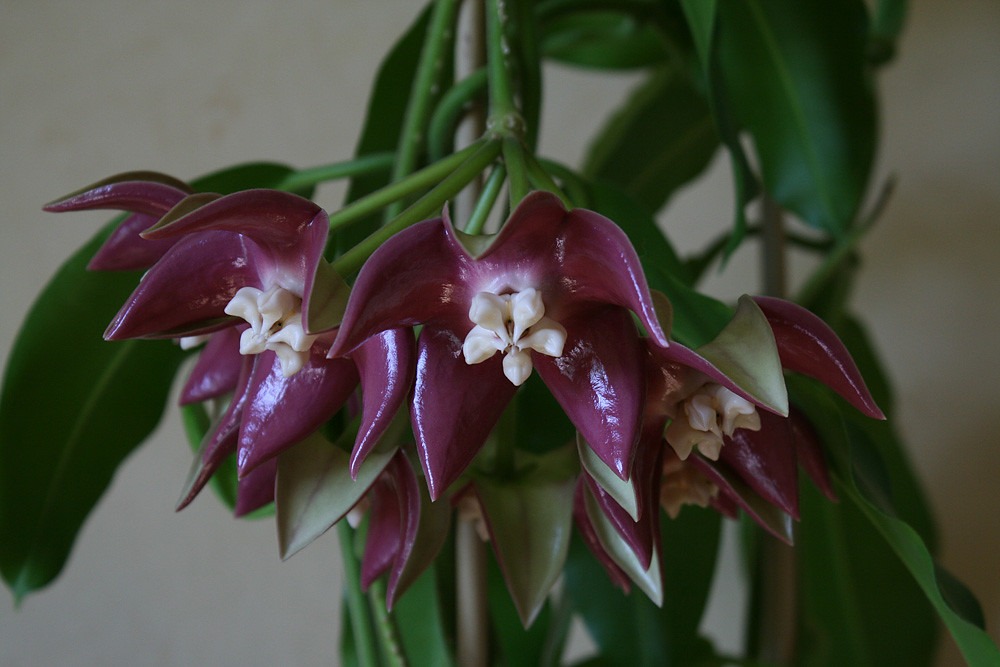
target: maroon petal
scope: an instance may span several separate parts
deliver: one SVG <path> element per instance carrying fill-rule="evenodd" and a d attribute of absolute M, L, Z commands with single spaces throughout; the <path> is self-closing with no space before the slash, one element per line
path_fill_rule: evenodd
<path fill-rule="evenodd" d="M 389 570 L 400 551 L 403 537 L 404 505 L 400 498 L 396 483 L 390 471 L 396 467 L 390 462 L 389 467 L 372 486 L 367 496 L 371 501 L 369 512 L 369 522 L 362 564 L 361 584 L 364 589 L 368 588 L 374 580 Z"/>
<path fill-rule="evenodd" d="M 240 420 L 247 398 L 247 389 L 254 370 L 255 358 L 245 356 L 235 392 L 227 408 L 216 421 L 203 443 L 197 456 L 176 508 L 178 511 L 187 506 L 202 489 L 227 456 L 235 453 L 238 441 Z"/>
<path fill-rule="evenodd" d="M 221 328 L 234 320 L 224 314 L 225 307 L 240 288 L 245 286 L 262 287 L 254 266 L 254 258 L 261 252 L 252 242 L 237 235 L 221 232 L 208 232 L 182 238 L 149 270 L 105 332 L 105 339 L 112 340 L 140 337 L 171 337 L 209 332 Z"/>
<path fill-rule="evenodd" d="M 240 333 L 247 327 L 229 327 L 213 334 L 200 353 L 198 359 L 181 392 L 179 403 L 183 405 L 200 402 L 234 391 L 243 362 L 243 356 L 239 352 Z"/>
<path fill-rule="evenodd" d="M 264 275 L 264 282 L 279 284 L 302 295 L 306 293 L 306 281 L 312 278 L 325 248 L 329 225 L 328 217 L 321 207 L 309 200 L 290 193 L 273 190 L 258 189 L 241 191 L 212 201 L 166 224 L 147 231 L 144 236 L 150 239 L 169 238 L 194 232 L 221 231 L 240 234 L 250 238 L 268 253 L 271 261 L 256 268 L 262 273 L 270 266 L 275 273 L 271 276 Z"/>
<path fill-rule="evenodd" d="M 587 547 L 606 571 L 613 584 L 614 584 L 626 593 L 630 592 L 631 582 L 628 576 L 614 561 L 604 548 L 600 541 L 587 513 L 583 494 L 588 492 L 582 479 L 577 484 L 574 500 L 573 514 L 582 538 Z"/>
<path fill-rule="evenodd" d="M 275 492 L 275 480 L 277 469 L 277 458 L 268 461 L 256 468 L 247 476 L 239 480 L 237 487 L 237 497 L 234 512 L 235 517 L 240 517 L 263 507 L 274 500 Z"/>
<path fill-rule="evenodd" d="M 89 262 L 87 268 L 94 271 L 128 271 L 145 269 L 156 263 L 175 243 L 175 239 L 159 240 L 151 240 L 141 237 L 140 233 L 156 223 L 160 216 L 137 213 L 126 218 L 113 232 Z"/>
<path fill-rule="evenodd" d="M 343 406 L 358 385 L 358 375 L 354 363 L 346 359 L 326 359 L 326 350 L 319 346 L 313 346 L 308 362 L 299 371 L 290 377 L 284 377 L 276 353 L 269 351 L 260 354 L 247 390 L 247 401 L 240 428 L 238 456 L 238 474 L 242 478 L 256 467 L 314 432 Z"/>
<path fill-rule="evenodd" d="M 421 571 L 428 563 L 421 562 L 409 563 L 412 557 L 436 556 L 436 550 L 432 549 L 430 554 L 416 554 L 417 541 L 420 536 L 422 514 L 424 510 L 417 478 L 405 454 L 400 449 L 388 465 L 386 471 L 393 481 L 398 505 L 400 521 L 399 548 L 396 552 L 389 578 L 386 594 L 387 607 L 391 610 L 394 603 L 405 587 L 412 583 L 412 578 L 404 582 L 403 576 L 408 574 L 412 577 L 413 571 Z"/>
<path fill-rule="evenodd" d="M 119 210 L 150 215 L 158 219 L 186 196 L 191 191 L 185 184 L 168 176 L 155 174 L 151 172 L 136 172 L 113 177 L 79 192 L 50 203 L 43 207 L 48 212 L 60 212 L 103 209 Z M 147 180 L 156 176 L 160 180 Z"/>
<path fill-rule="evenodd" d="M 428 326 L 424 327 L 418 340 L 416 371 L 411 408 L 411 420 L 419 454 L 431 496 L 435 500 L 459 477 L 479 451 L 516 389 L 503 375 L 501 354 L 479 364 L 467 365 L 462 352 L 463 341 L 451 329 Z"/>
<path fill-rule="evenodd" d="M 562 356 L 555 359 L 533 352 L 532 359 L 541 377 L 573 423 L 600 458 L 621 478 L 627 480 L 631 472 L 634 445 L 638 438 L 645 394 L 644 350 L 628 311 L 617 307 L 606 307 L 587 311 L 562 322 L 568 333 Z"/>
<path fill-rule="evenodd" d="M 331 355 L 338 356 L 348 353 L 372 335 L 384 330 L 427 322 L 439 317 L 462 315 L 467 324 L 466 332 L 474 326 L 467 318 L 471 297 L 466 283 L 474 268 L 472 260 L 455 237 L 447 222 L 437 219 L 419 223 L 393 236 L 374 252 L 362 268 L 354 285 L 338 335 L 331 349 Z"/>
<path fill-rule="evenodd" d="M 371 337 L 353 352 L 351 356 L 360 377 L 362 396 L 362 419 L 350 461 L 352 477 L 356 477 L 359 469 L 365 458 L 375 446 L 405 401 L 413 384 L 415 369 L 415 344 L 411 329 L 392 329 Z"/>
<path fill-rule="evenodd" d="M 774 333 L 782 365 L 790 370 L 816 378 L 834 390 L 861 412 L 873 418 L 884 419 L 884 414 L 875 402 L 867 388 L 861 374 L 846 348 L 831 328 L 817 316 L 793 302 L 771 297 L 755 297 L 754 301 L 758 304 L 768 320 Z"/>
<path fill-rule="evenodd" d="M 725 464 L 750 486 L 761 497 L 784 510 L 794 518 L 798 519 L 798 470 L 794 436 L 788 419 L 765 412 L 760 412 L 761 428 L 758 432 L 738 428 L 732 436 L 727 438 L 720 454 L 720 463 Z"/>
<path fill-rule="evenodd" d="M 626 234 L 610 220 L 593 211 L 578 209 L 567 212 L 557 197 L 547 192 L 535 192 L 524 199 L 501 230 L 494 242 L 478 259 L 479 263 L 491 265 L 493 271 L 511 274 L 538 272 L 543 292 L 558 294 L 553 303 L 553 316 L 557 316 L 559 305 L 583 302 L 602 302 L 628 308 L 637 314 L 649 334 L 663 346 L 668 346 L 667 336 L 660 327 L 640 261 Z"/>

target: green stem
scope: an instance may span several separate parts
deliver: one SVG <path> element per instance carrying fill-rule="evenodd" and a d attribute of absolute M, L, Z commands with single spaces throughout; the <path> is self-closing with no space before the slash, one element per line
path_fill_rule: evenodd
<path fill-rule="evenodd" d="M 483 92 L 486 86 L 487 78 L 487 73 L 485 69 L 479 69 L 453 86 L 440 100 L 431 118 L 428 134 L 428 141 L 429 151 L 432 159 L 439 159 L 448 152 L 459 120 L 471 101 Z"/>
<path fill-rule="evenodd" d="M 275 189 L 287 191 L 293 191 L 314 186 L 321 183 L 344 178 L 351 178 L 371 173 L 390 169 L 395 158 L 394 152 L 383 152 L 366 155 L 352 160 L 314 167 L 300 170 L 286 177 Z"/>
<path fill-rule="evenodd" d="M 480 234 L 494 206 L 506 178 L 506 171 L 503 165 L 496 165 L 488 178 L 463 231 L 469 234 Z"/>
<path fill-rule="evenodd" d="M 368 606 L 360 586 L 360 566 L 353 548 L 353 532 L 346 521 L 340 521 L 337 526 L 345 577 L 345 590 L 353 635 L 359 663 L 363 667 L 378 667 L 377 650 Z"/>
<path fill-rule="evenodd" d="M 440 77 L 445 58 L 453 43 L 458 5 L 457 0 L 436 0 L 427 30 L 427 34 L 421 54 L 411 95 L 407 105 L 397 151 L 397 157 L 390 180 L 399 181 L 415 170 L 435 94 L 436 84 Z M 387 218 L 395 217 L 402 208 L 402 202 L 398 201 L 391 205 L 387 211 Z"/>
<path fill-rule="evenodd" d="M 432 164 L 400 181 L 392 183 L 353 202 L 330 216 L 330 226 L 331 230 L 356 222 L 394 201 L 431 186 L 445 178 L 483 146 L 486 141 L 481 141 Z"/>
<path fill-rule="evenodd" d="M 512 136 L 505 136 L 502 141 L 503 147 L 503 158 L 509 177 L 509 197 L 511 209 L 516 208 L 517 204 L 530 192 L 531 188 L 528 176 L 528 166 L 526 158 L 526 150 L 520 140 Z"/>
<path fill-rule="evenodd" d="M 386 593 L 386 586 L 383 579 L 378 579 L 371 584 L 369 591 L 369 601 L 375 620 L 383 656 L 389 667 L 405 667 L 407 663 L 399 638 L 398 632 L 394 620 L 388 611 L 385 601 Z"/>
<path fill-rule="evenodd" d="M 500 125 L 506 125 L 506 118 L 518 115 L 514 97 L 510 57 L 511 50 L 507 34 L 507 24 L 508 18 L 504 0 L 486 0 L 486 33 L 488 80 L 490 99 L 490 119 Z"/>
<path fill-rule="evenodd" d="M 538 158 L 538 163 L 547 172 L 562 181 L 562 188 L 575 206 L 585 207 L 589 205 L 590 198 L 587 192 L 587 186 L 583 178 L 569 167 L 545 158 Z"/>
<path fill-rule="evenodd" d="M 528 169 L 528 179 L 532 186 L 536 189 L 549 191 L 558 196 L 566 208 L 571 208 L 572 204 L 562 190 L 556 183 L 548 172 L 530 152 L 525 151 L 525 156 Z"/>
<path fill-rule="evenodd" d="M 356 246 L 334 261 L 332 267 L 342 276 L 348 276 L 356 272 L 372 253 L 385 241 L 398 232 L 440 211 L 441 207 L 487 167 L 499 154 L 500 142 L 493 140 L 484 143 L 480 142 L 469 147 L 476 151 L 429 192 L 387 224 L 377 230 Z M 459 154 L 467 153 L 468 149 Z"/>

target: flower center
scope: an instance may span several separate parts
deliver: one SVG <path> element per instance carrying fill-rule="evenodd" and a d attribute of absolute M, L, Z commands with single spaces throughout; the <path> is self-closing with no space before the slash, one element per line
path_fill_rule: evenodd
<path fill-rule="evenodd" d="M 695 446 L 708 459 L 717 460 L 723 444 L 723 436 L 731 436 L 739 428 L 757 431 L 761 429 L 760 418 L 753 404 L 718 383 L 706 383 L 681 403 L 683 415 L 677 413 L 666 430 L 665 437 L 681 460 L 685 460 Z"/>
<path fill-rule="evenodd" d="M 719 488 L 692 466 L 672 456 L 665 456 L 660 484 L 659 500 L 660 505 L 671 518 L 676 519 L 683 505 L 696 505 L 702 507 L 708 507 L 719 492 Z"/>
<path fill-rule="evenodd" d="M 504 353 L 503 368 L 505 376 L 516 386 L 520 386 L 530 376 L 533 366 L 530 354 L 531 350 L 553 357 L 561 357 L 567 334 L 565 328 L 553 319 L 544 316 L 545 310 L 540 293 L 534 288 L 508 294 L 498 295 L 488 292 L 480 292 L 472 300 L 468 317 L 475 325 L 465 338 L 463 352 L 467 364 L 478 364 L 492 357 L 498 352 Z"/>
<path fill-rule="evenodd" d="M 308 360 L 310 348 L 318 336 L 306 334 L 303 326 L 301 310 L 301 298 L 281 287 L 273 286 L 265 292 L 248 286 L 240 289 L 226 306 L 224 313 L 242 318 L 250 324 L 250 328 L 244 331 L 240 340 L 240 353 L 246 355 L 258 354 L 266 350 L 274 350 L 279 360 L 283 375 L 288 378 L 299 371 Z"/>

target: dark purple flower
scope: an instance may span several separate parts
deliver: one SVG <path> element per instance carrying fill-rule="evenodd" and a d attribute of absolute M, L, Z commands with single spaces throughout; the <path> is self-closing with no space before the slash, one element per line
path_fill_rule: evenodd
<path fill-rule="evenodd" d="M 637 257 L 625 234 L 614 223 L 589 210 L 566 211 L 554 195 L 536 192 L 523 200 L 488 248 L 475 256 L 463 244 L 464 237 L 445 219 L 429 220 L 404 230 L 384 243 L 363 266 L 354 287 L 331 355 L 348 353 L 372 335 L 395 327 L 421 324 L 411 416 L 421 460 L 433 498 L 438 498 L 471 462 L 517 389 L 534 368 L 601 459 L 622 479 L 629 477 L 644 397 L 643 347 L 629 311 L 634 312 L 650 334 L 663 346 L 669 344 L 655 316 L 652 301 Z"/>

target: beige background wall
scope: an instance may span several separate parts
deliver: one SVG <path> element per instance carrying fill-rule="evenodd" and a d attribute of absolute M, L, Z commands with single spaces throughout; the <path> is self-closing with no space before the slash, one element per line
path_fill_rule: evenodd
<path fill-rule="evenodd" d="M 157 169 L 188 178 L 228 163 L 265 158 L 306 166 L 349 156 L 362 119 L 369 80 L 386 45 L 410 22 L 418 3 L 315 0 L 138 3 L 125 1 L 0 0 L 0 281 L 0 349 L 3 360 L 25 310 L 56 266 L 106 219 L 101 213 L 54 217 L 38 210 L 42 202 L 108 174 L 135 168 Z M 867 260 L 856 301 L 889 363 L 897 385 L 901 424 L 942 524 L 945 564 L 977 591 L 994 626 L 1000 623 L 1000 523 L 996 513 L 1000 475 L 995 386 L 999 373 L 1000 275 L 994 259 L 1000 246 L 1000 5 L 990 0 L 917 0 L 899 62 L 883 75 L 885 140 L 880 172 L 899 175 L 899 187 L 884 219 L 865 244 Z M 154 439 L 129 459 L 79 539 L 69 567 L 54 587 L 27 600 L 19 612 L 0 600 L 0 664 L 13 667 L 35 665 L 331 665 L 339 616 L 339 559 L 332 535 L 285 563 L 279 562 L 272 522 L 235 522 L 207 494 L 178 516 L 172 510 L 190 460 L 174 414 Z M 552 69 L 543 145 L 548 154 L 571 162 L 584 152 L 579 142 L 629 80 L 601 84 L 594 78 Z M 726 170 L 718 164 L 705 184 L 673 204 L 664 219 L 682 247 L 691 248 L 728 217 Z M 712 290 L 730 299 L 755 281 L 756 260 L 748 250 L 734 261 L 732 275 L 712 280 Z M 711 611 L 712 629 L 732 646 L 737 619 L 724 601 L 739 594 L 726 587 Z M 66 345 L 74 345 L 73 322 L 65 323 Z M 960 664 L 952 652 L 940 664 Z M 323 203 L 337 204 L 332 190 Z"/>

